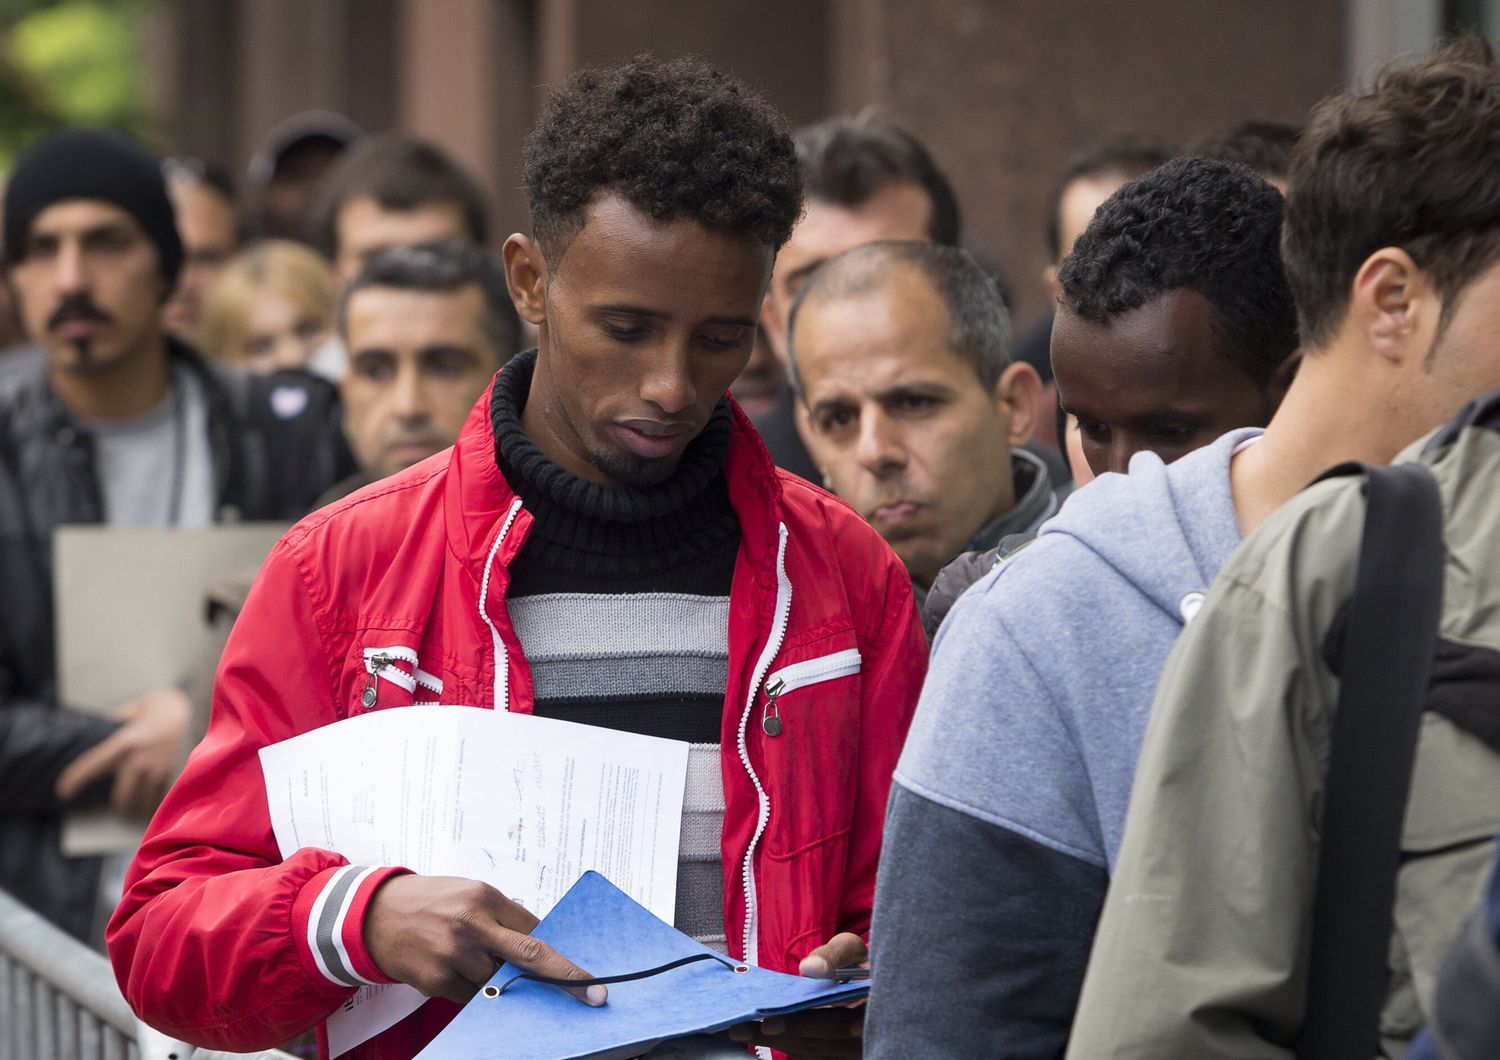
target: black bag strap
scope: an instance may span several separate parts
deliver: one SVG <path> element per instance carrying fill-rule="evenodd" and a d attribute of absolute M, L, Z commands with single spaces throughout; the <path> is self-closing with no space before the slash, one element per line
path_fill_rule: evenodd
<path fill-rule="evenodd" d="M 1432 668 L 1441 608 L 1444 557 L 1442 504 L 1435 479 L 1423 464 L 1365 469 L 1367 504 L 1330 753 L 1317 884 L 1314 899 L 1306 1015 L 1296 1054 L 1309 1060 L 1369 1060 L 1377 1054 L 1379 1019 L 1387 988 L 1388 960 L 1400 843 L 1420 718 Z"/>

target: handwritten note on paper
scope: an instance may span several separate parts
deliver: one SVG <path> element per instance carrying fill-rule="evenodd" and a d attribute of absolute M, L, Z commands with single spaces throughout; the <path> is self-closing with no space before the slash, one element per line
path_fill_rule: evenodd
<path fill-rule="evenodd" d="M 542 918 L 585 870 L 597 870 L 658 917 L 672 923 L 688 744 L 533 716 L 449 706 L 423 706 L 384 710 L 361 715 L 262 749 L 260 755 L 274 833 L 283 858 L 304 847 L 331 850 L 362 866 L 402 865 L 418 873 L 462 876 L 487 882 Z M 328 1020 L 329 1049 L 334 1057 L 388 1028 L 421 1005 L 426 998 L 409 986 L 364 988 Z"/>

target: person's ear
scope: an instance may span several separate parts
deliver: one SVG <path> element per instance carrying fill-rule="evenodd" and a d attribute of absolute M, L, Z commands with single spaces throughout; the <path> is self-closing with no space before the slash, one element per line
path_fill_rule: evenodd
<path fill-rule="evenodd" d="M 777 312 L 770 289 L 763 296 L 760 312 L 760 328 L 768 347 L 778 362 L 786 369 L 788 364 L 787 347 L 786 322 Z"/>
<path fill-rule="evenodd" d="M 802 395 L 795 395 L 793 402 L 793 417 L 796 430 L 806 448 L 811 452 L 814 446 L 818 444 L 820 440 L 805 399 Z"/>
<path fill-rule="evenodd" d="M 502 249 L 502 259 L 507 287 L 518 314 L 524 320 L 539 328 L 545 322 L 546 313 L 547 263 L 539 245 L 529 236 L 517 233 L 507 238 Z"/>
<path fill-rule="evenodd" d="M 1272 374 L 1267 387 L 1272 412 L 1279 406 L 1295 377 L 1302 361 L 1303 353 L 1300 348 L 1292 351 Z"/>
<path fill-rule="evenodd" d="M 157 305 L 164 306 L 175 294 L 184 277 L 188 267 L 185 253 L 179 260 L 179 265 L 176 276 L 169 280 L 162 268 L 162 257 L 161 252 L 154 244 L 150 244 L 155 257 L 156 266 L 153 274 L 156 280 L 158 292 Z"/>
<path fill-rule="evenodd" d="M 1030 440 L 1036 429 L 1041 408 L 1042 383 L 1036 370 L 1028 363 L 1017 361 L 1007 366 L 996 383 L 993 394 L 997 407 L 1001 409 L 1007 420 L 1009 441 L 1011 447 L 1018 447 Z"/>
<path fill-rule="evenodd" d="M 1405 250 L 1386 246 L 1372 253 L 1360 267 L 1353 282 L 1349 312 L 1350 322 L 1378 356 L 1394 365 L 1424 362 L 1436 336 L 1442 306 L 1431 281 Z"/>
<path fill-rule="evenodd" d="M 1042 278 L 1049 295 L 1049 305 L 1055 305 L 1061 294 L 1061 289 L 1058 277 L 1059 267 L 1056 263 L 1048 265 L 1043 271 Z"/>

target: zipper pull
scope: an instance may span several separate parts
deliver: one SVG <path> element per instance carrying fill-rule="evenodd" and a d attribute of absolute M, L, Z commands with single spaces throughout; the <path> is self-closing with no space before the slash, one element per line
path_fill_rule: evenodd
<path fill-rule="evenodd" d="M 378 672 L 389 665 L 392 659 L 387 655 L 381 654 L 373 657 L 370 661 L 370 671 L 366 686 L 361 699 L 362 704 L 365 709 L 371 709 L 376 705 L 378 698 Z"/>
<path fill-rule="evenodd" d="M 777 697 L 784 691 L 784 682 L 780 677 L 765 687 L 766 701 L 763 711 L 762 728 L 767 735 L 773 737 L 780 735 L 784 727 L 776 703 Z"/>

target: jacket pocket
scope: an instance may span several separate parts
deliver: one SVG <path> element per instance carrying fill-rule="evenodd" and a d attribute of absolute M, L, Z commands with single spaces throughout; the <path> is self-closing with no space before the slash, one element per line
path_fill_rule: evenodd
<path fill-rule="evenodd" d="M 769 673 L 763 682 L 762 728 L 768 736 L 777 736 L 783 731 L 785 723 L 781 715 L 780 698 L 792 692 L 822 683 L 857 674 L 861 668 L 861 656 L 858 648 L 850 648 L 784 666 Z"/>
<path fill-rule="evenodd" d="M 815 840 L 786 855 L 769 852 L 761 871 L 761 892 L 764 896 L 761 933 L 763 957 L 780 961 L 779 969 L 794 974 L 799 961 L 838 932 L 840 911 L 851 899 L 844 870 L 847 857 L 848 829 Z"/>
<path fill-rule="evenodd" d="M 444 681 L 420 667 L 417 652 L 412 648 L 401 645 L 380 647 L 366 647 L 362 650 L 366 677 L 359 705 L 367 710 L 392 703 L 382 703 L 384 685 L 390 685 L 407 693 L 411 698 L 401 705 L 424 704 L 435 704 L 441 699 Z"/>
<path fill-rule="evenodd" d="M 851 645 L 845 647 L 825 642 L 813 647 L 814 655 L 776 667 L 764 678 L 757 703 L 756 753 L 771 807 L 763 845 L 770 858 L 786 860 L 812 854 L 815 848 L 826 847 L 849 830 L 859 793 L 859 750 L 863 693 L 860 650 Z"/>

